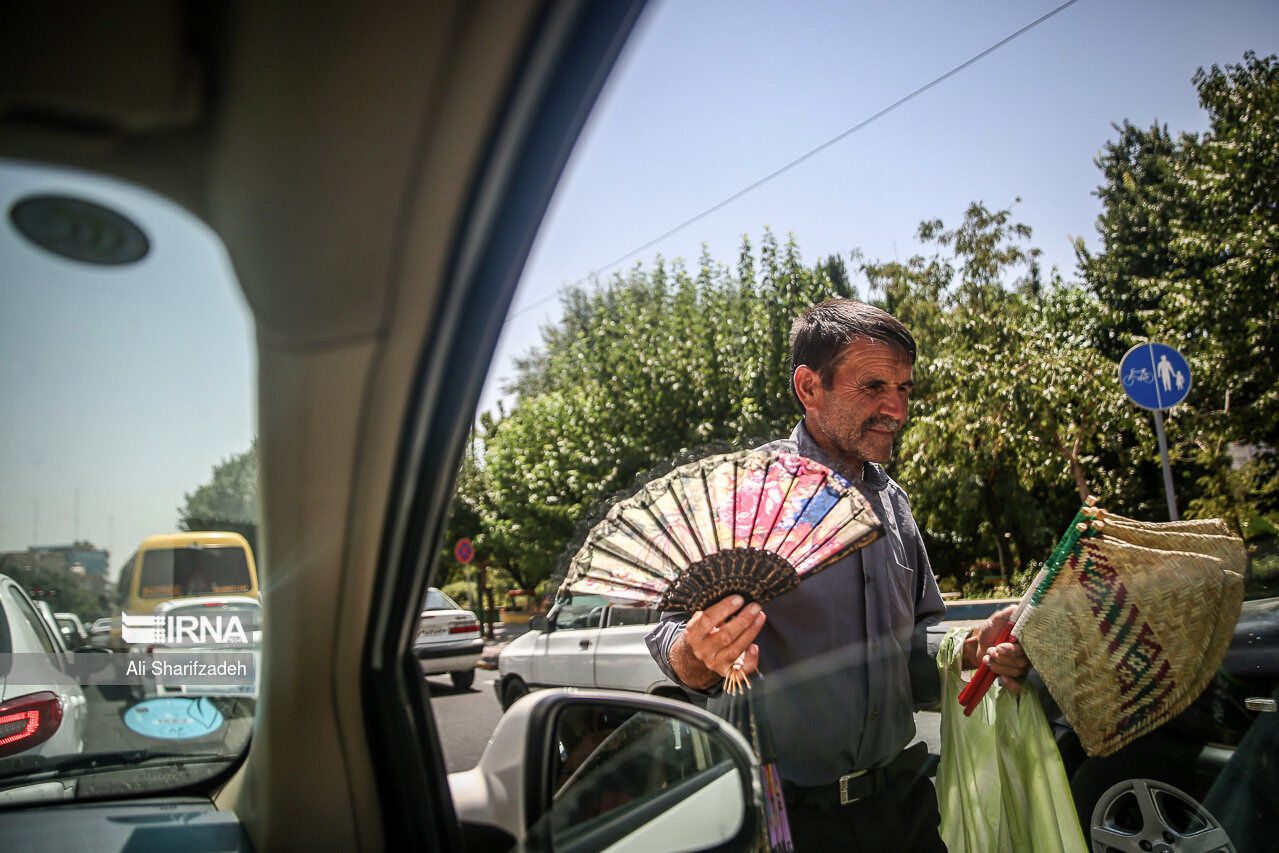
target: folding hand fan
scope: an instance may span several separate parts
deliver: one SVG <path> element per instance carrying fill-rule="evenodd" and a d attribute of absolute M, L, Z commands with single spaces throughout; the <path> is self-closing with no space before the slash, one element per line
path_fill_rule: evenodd
<path fill-rule="evenodd" d="M 1162 724 L 1189 706 L 1209 683 L 1223 658 L 1243 601 L 1244 544 L 1218 520 L 1159 523 L 1138 522 L 1085 507 L 1019 606 L 1011 634 L 1019 638 L 1048 688 L 1075 729 L 1087 754 L 1105 756 Z M 979 671 L 959 700 L 971 709 L 992 679 Z"/>
<path fill-rule="evenodd" d="M 597 593 L 617 602 L 663 610 L 697 611 L 732 593 L 763 603 L 797 586 L 800 581 L 877 538 L 883 527 L 859 490 L 841 475 L 814 461 L 786 452 L 742 451 L 710 457 L 681 467 L 645 485 L 636 494 L 614 505 L 603 519 L 593 527 L 571 563 L 560 592 Z"/>

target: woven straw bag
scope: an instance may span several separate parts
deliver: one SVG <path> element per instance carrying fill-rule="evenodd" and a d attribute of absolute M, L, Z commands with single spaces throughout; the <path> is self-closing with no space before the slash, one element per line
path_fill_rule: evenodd
<path fill-rule="evenodd" d="M 1108 515 L 1102 531 L 1091 530 L 1075 544 L 1055 581 L 1025 621 L 1020 640 L 1090 755 L 1105 756 L 1152 730 L 1188 707 L 1213 678 L 1230 642 L 1243 600 L 1244 545 L 1218 520 L 1155 524 L 1139 522 Z"/>

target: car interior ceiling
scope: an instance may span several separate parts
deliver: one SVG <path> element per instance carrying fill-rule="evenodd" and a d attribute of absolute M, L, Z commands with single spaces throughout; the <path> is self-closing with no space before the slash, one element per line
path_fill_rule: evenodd
<path fill-rule="evenodd" d="M 468 408 L 473 408 L 524 255 L 574 135 L 642 4 L 530 3 L 478 4 L 468 1 L 414 4 L 259 2 L 225 6 L 158 0 L 117 7 L 61 2 L 8 6 L 0 38 L 0 156 L 66 165 L 120 178 L 172 199 L 211 225 L 224 243 L 256 322 L 264 548 L 262 584 L 270 612 L 262 702 L 248 759 L 217 795 L 219 807 L 234 808 L 258 847 L 380 847 L 402 832 L 434 844 L 453 840 L 446 827 L 392 825 L 366 740 L 372 726 L 357 677 L 372 653 L 393 654 L 397 635 L 406 643 L 414 607 L 390 600 L 412 586 L 415 603 L 426 587 L 426 555 L 448 493 Z M 496 212 L 483 204 L 503 201 L 502 168 L 530 164 L 518 155 L 537 145 L 539 132 L 549 173 L 521 212 L 520 232 L 498 271 L 505 297 L 480 304 L 478 343 L 464 350 L 458 273 L 483 246 L 462 241 L 480 218 L 492 226 Z M 441 402 L 455 408 L 438 414 L 431 451 L 412 473 L 435 469 L 441 476 L 421 494 L 396 479 L 410 398 L 434 382 L 417 415 L 425 420 Z M 559 106 L 558 127 L 540 127 L 533 109 L 555 111 L 548 99 L 564 45 L 612 33 L 578 71 L 586 81 Z M 419 512 L 416 547 L 403 550 L 405 531 L 384 551 L 387 513 Z M 388 558 L 413 560 L 399 585 L 375 586 Z M 469 360 L 446 365 L 422 361 L 424 342 L 436 358 L 470 352 Z M 360 642 L 380 620 L 382 649 L 366 650 Z M 447 800 L 437 744 L 433 792 Z M 527 134 L 494 138 L 494 130 L 514 125 Z M 524 49 L 536 34 L 542 54 Z"/>

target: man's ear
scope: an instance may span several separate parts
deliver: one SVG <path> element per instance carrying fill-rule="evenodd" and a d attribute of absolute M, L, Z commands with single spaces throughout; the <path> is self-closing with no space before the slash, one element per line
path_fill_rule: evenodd
<path fill-rule="evenodd" d="M 820 408 L 821 395 L 823 390 L 821 378 L 819 374 L 807 365 L 800 365 L 794 372 L 792 379 L 794 389 L 805 411 Z"/>

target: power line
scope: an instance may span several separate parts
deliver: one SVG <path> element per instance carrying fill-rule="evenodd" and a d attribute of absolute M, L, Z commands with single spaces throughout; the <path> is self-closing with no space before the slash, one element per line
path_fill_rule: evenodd
<path fill-rule="evenodd" d="M 808 160 L 844 139 L 861 130 L 1028 32 L 1079 1 L 1068 0 L 1060 5 L 963 62 L 906 95 L 872 115 L 728 197 L 675 226 L 659 236 L 605 264 L 572 283 L 562 286 L 551 293 L 509 314 L 505 323 L 555 298 L 570 288 L 584 284 L 595 275 L 618 265 L 656 245 L 735 201 Z"/>

